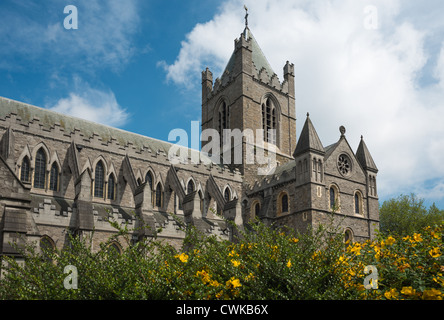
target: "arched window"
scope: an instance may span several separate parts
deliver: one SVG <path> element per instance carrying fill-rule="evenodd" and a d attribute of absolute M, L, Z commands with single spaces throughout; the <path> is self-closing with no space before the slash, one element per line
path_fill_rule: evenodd
<path fill-rule="evenodd" d="M 161 208 L 162 206 L 162 187 L 160 183 L 158 183 L 156 187 L 156 197 L 155 201 L 156 207 Z"/>
<path fill-rule="evenodd" d="M 115 198 L 115 188 L 116 184 L 115 181 L 114 174 L 111 174 L 108 179 L 108 183 L 107 198 L 111 200 L 114 200 Z"/>
<path fill-rule="evenodd" d="M 281 204 L 282 212 L 288 212 L 288 196 L 289 195 L 285 194 L 281 197 Z"/>
<path fill-rule="evenodd" d="M 42 236 L 44 237 L 41 237 L 39 243 L 40 249 L 44 259 L 47 261 L 52 262 L 51 255 L 55 249 L 55 245 L 53 241 L 50 237 L 46 236 Z"/>
<path fill-rule="evenodd" d="M 355 210 L 355 214 L 362 214 L 362 198 L 360 192 L 355 192 L 354 198 Z"/>
<path fill-rule="evenodd" d="M 344 240 L 345 242 L 349 241 L 352 242 L 353 240 L 353 234 L 351 230 L 349 229 L 347 229 L 344 234 Z"/>
<path fill-rule="evenodd" d="M 335 208 L 336 200 L 336 193 L 334 188 L 332 187 L 331 186 L 329 191 L 330 201 L 330 209 L 334 209 Z"/>
<path fill-rule="evenodd" d="M 222 146 L 227 142 L 224 139 L 223 130 L 229 128 L 229 109 L 227 104 L 224 100 L 219 107 L 218 122 L 218 129 L 220 136 L 220 145 Z"/>
<path fill-rule="evenodd" d="M 189 180 L 188 184 L 187 185 L 187 194 L 189 194 L 193 192 L 194 192 L 195 188 L 195 186 L 193 180 Z"/>
<path fill-rule="evenodd" d="M 34 188 L 36 188 L 45 189 L 46 179 L 46 156 L 45 151 L 41 147 L 37 152 L 35 161 L 34 182 Z"/>
<path fill-rule="evenodd" d="M 145 182 L 148 182 L 149 185 L 151 190 L 153 190 L 153 176 L 151 172 L 152 171 L 148 171 L 145 177 Z"/>
<path fill-rule="evenodd" d="M 20 180 L 23 182 L 29 182 L 30 180 L 30 162 L 28 157 L 26 156 L 25 156 L 22 161 L 20 171 Z"/>
<path fill-rule="evenodd" d="M 96 166 L 95 171 L 94 191 L 94 197 L 103 198 L 104 196 L 104 167 L 102 161 L 99 161 Z"/>
<path fill-rule="evenodd" d="M 151 192 L 151 199 L 152 205 L 154 205 L 154 201 L 153 190 L 154 192 L 153 185 L 153 176 L 151 172 L 152 171 L 148 171 L 145 177 L 145 182 L 148 182 Z"/>
<path fill-rule="evenodd" d="M 59 171 L 58 166 L 56 162 L 54 162 L 51 167 L 50 176 L 50 180 L 49 189 L 53 191 L 58 191 L 59 177 Z"/>
<path fill-rule="evenodd" d="M 224 194 L 224 198 L 226 202 L 229 202 L 231 199 L 231 193 L 229 188 L 227 188 L 229 187 L 225 188 Z"/>
<path fill-rule="evenodd" d="M 262 104 L 262 126 L 264 133 L 264 141 L 274 144 L 276 144 L 277 128 L 276 108 L 273 102 L 270 97 L 267 97 Z"/>
<path fill-rule="evenodd" d="M 261 203 L 257 202 L 254 207 L 254 213 L 256 217 L 258 217 L 260 213 L 260 204 Z"/>
<path fill-rule="evenodd" d="M 117 256 L 121 254 L 122 252 L 122 250 L 119 244 L 115 242 L 112 242 L 112 243 L 108 245 L 107 249 L 110 256 Z"/>

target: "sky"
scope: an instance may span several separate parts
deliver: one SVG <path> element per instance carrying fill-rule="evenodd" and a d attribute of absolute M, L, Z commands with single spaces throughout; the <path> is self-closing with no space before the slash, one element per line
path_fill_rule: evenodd
<path fill-rule="evenodd" d="M 249 9 L 249 27 L 279 79 L 283 79 L 283 67 L 288 59 L 295 67 L 296 112 L 298 137 L 308 111 L 324 147 L 339 140 L 339 126 L 345 126 L 347 140 L 355 152 L 362 134 L 378 168 L 378 191 L 380 202 L 404 194 L 414 193 L 429 205 L 433 203 L 444 210 L 444 36 L 443 2 L 438 0 L 364 0 L 224 0 L 171 0 L 167 2 L 159 0 L 53 0 L 39 1 L 1 0 L 0 5 L 0 96 L 5 97 L 166 141 L 170 132 L 177 128 L 191 132 L 191 121 L 201 121 L 201 71 L 208 67 L 215 78 L 220 76 L 234 48 L 234 39 L 238 38 L 244 27 L 244 3 Z M 77 21 L 73 11 L 63 11 L 70 5 L 77 9 Z"/>

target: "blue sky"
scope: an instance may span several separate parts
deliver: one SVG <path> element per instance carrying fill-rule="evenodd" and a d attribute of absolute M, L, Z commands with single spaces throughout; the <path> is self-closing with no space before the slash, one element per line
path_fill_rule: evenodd
<path fill-rule="evenodd" d="M 249 26 L 274 70 L 282 81 L 282 68 L 287 60 L 295 64 L 297 136 L 308 111 L 324 146 L 339 140 L 339 126 L 344 125 L 347 130 L 346 137 L 355 151 L 362 134 L 380 171 L 378 175 L 379 196 L 381 200 L 412 192 L 425 199 L 427 204 L 435 203 L 444 209 L 444 21 L 442 17 L 444 6 L 441 1 L 385 0 L 364 1 L 354 0 L 284 0 L 168 1 L 152 0 L 14 1 L 2 0 L 0 4 L 1 19 L 0 24 L 0 95 L 9 98 L 73 115 L 167 141 L 169 131 L 179 127 L 190 132 L 191 121 L 199 120 L 201 110 L 200 72 L 208 66 L 216 78 L 220 75 L 233 49 L 234 40 L 243 30 L 244 3 L 249 7 Z M 63 11 L 67 4 L 78 8 L 78 29 L 65 30 L 62 23 L 67 16 Z"/>

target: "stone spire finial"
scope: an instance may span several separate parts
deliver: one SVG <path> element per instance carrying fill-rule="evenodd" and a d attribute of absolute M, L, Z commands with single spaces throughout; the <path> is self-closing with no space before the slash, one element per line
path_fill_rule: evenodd
<path fill-rule="evenodd" d="M 246 12 L 245 17 L 245 26 L 248 27 L 248 9 L 244 3 L 244 8 Z"/>

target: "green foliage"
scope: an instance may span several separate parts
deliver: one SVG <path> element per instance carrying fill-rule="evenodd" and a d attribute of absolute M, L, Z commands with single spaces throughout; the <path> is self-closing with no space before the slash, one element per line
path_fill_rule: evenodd
<path fill-rule="evenodd" d="M 444 210 L 439 210 L 434 204 L 428 209 L 425 207 L 423 199 L 419 199 L 414 193 L 409 195 L 401 195 L 397 198 L 384 201 L 380 208 L 380 229 L 383 234 L 394 234 L 405 235 L 418 231 L 427 226 L 431 226 L 444 223 Z"/>
<path fill-rule="evenodd" d="M 64 249 L 37 254 L 29 243 L 22 252 L 25 262 L 23 266 L 12 259 L 4 257 L 4 276 L 0 281 L 0 299 L 227 299 L 320 299 L 405 298 L 442 297 L 444 281 L 440 268 L 443 264 L 442 228 L 429 229 L 421 235 L 415 234 L 406 238 L 382 238 L 364 243 L 344 244 L 342 233 L 338 233 L 332 225 L 298 234 L 270 228 L 259 222 L 252 223 L 250 231 L 241 232 L 236 242 L 223 241 L 213 236 L 205 236 L 189 226 L 184 244 L 185 251 L 176 249 L 167 243 L 153 239 L 131 244 L 130 233 L 126 227 L 112 222 L 117 231 L 116 236 L 101 245 L 98 251 L 91 250 L 91 241 L 87 238 L 71 237 L 70 246 Z M 376 265 L 381 276 L 379 290 L 363 290 L 364 267 L 369 264 Z M 78 289 L 65 289 L 64 280 L 67 276 L 63 268 L 68 265 L 74 265 L 78 271 Z M 120 255 L 109 249 L 109 244 L 119 240 L 123 249 Z M 416 291 L 414 295 L 409 294 L 410 287 Z"/>

